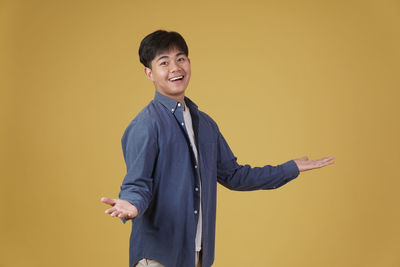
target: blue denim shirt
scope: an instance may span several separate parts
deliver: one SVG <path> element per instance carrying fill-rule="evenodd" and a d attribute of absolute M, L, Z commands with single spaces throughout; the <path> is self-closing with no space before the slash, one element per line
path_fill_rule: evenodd
<path fill-rule="evenodd" d="M 185 102 L 191 112 L 194 132 L 199 154 L 199 167 L 197 165 L 184 122 L 182 105 L 177 101 L 156 92 L 154 99 L 137 115 L 127 128 L 122 138 L 122 147 L 127 168 L 127 172 L 122 184 L 119 198 L 128 201 L 138 208 L 139 214 L 132 221 L 132 230 L 130 238 L 130 267 L 143 258 L 150 258 L 168 267 L 186 267 L 195 266 L 195 241 L 200 202 L 200 193 L 199 186 L 201 181 L 202 221 L 202 266 L 211 266 L 214 260 L 217 182 L 230 189 L 243 191 L 278 188 L 298 176 L 299 172 L 296 164 L 293 160 L 277 166 L 252 167 L 248 165 L 239 165 L 234 155 L 219 130 L 217 125 L 208 115 L 201 111 L 189 98 L 185 97 Z"/>

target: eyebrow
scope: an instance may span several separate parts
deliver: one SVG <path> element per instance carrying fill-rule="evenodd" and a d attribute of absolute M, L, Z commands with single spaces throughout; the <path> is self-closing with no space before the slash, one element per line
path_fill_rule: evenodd
<path fill-rule="evenodd" d="M 165 55 L 160 57 L 156 60 L 156 62 L 160 61 L 160 60 L 165 58 L 169 58 L 169 57 Z M 177 57 L 183 55 L 185 55 L 185 53 L 183 52 L 178 52 L 175 56 Z"/>

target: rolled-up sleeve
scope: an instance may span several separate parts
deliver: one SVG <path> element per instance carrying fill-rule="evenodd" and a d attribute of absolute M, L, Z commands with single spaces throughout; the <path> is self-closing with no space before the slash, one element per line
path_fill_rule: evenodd
<path fill-rule="evenodd" d="M 152 197 L 153 173 L 154 165 L 157 159 L 158 152 L 157 137 L 157 132 L 150 119 L 143 118 L 139 117 L 134 120 L 127 128 L 122 138 L 122 146 L 126 167 L 126 173 L 120 189 L 119 198 L 128 201 L 138 209 L 138 217 L 142 215 L 147 208 Z M 125 224 L 126 220 L 121 219 Z"/>
<path fill-rule="evenodd" d="M 249 165 L 240 165 L 237 163 L 237 159 L 233 154 L 230 148 L 221 133 L 219 133 L 218 140 L 218 151 L 217 170 L 218 182 L 224 186 L 232 190 L 244 191 L 248 191 L 262 189 L 274 189 L 282 186 L 295 178 L 299 175 L 299 170 L 296 163 L 292 160 L 276 166 L 266 165 L 263 167 L 252 167 Z"/>

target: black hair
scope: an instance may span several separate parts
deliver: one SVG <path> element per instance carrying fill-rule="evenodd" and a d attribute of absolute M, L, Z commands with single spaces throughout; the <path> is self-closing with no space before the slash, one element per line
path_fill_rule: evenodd
<path fill-rule="evenodd" d="M 157 55 L 166 51 L 174 47 L 182 51 L 188 56 L 188 48 L 186 43 L 183 37 L 179 33 L 172 31 L 169 32 L 164 30 L 158 30 L 146 36 L 141 42 L 139 49 L 139 58 L 141 63 L 146 67 L 151 68 L 151 62 Z"/>

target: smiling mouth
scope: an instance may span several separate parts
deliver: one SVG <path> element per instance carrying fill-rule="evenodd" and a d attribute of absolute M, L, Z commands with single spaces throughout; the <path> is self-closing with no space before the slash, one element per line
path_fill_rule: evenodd
<path fill-rule="evenodd" d="M 184 77 L 183 75 L 175 77 L 174 77 L 170 79 L 169 80 L 169 81 L 173 82 L 182 80 Z"/>

